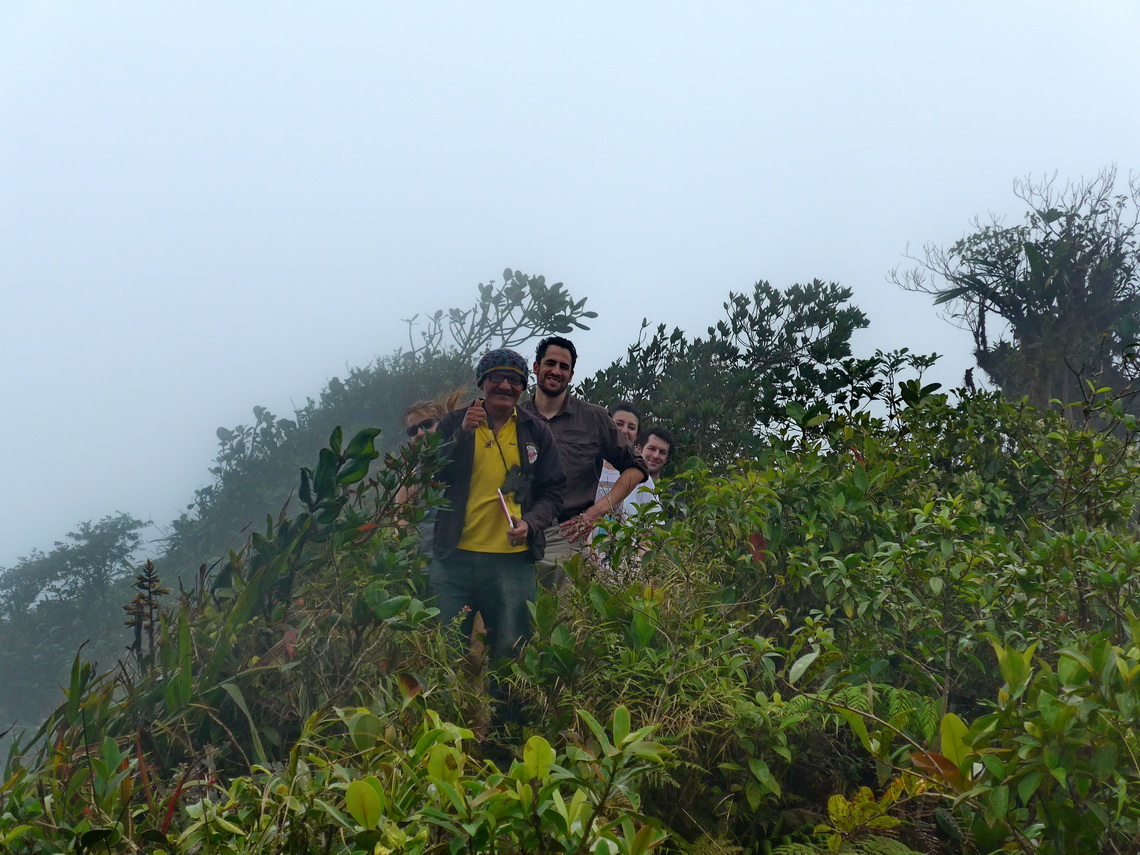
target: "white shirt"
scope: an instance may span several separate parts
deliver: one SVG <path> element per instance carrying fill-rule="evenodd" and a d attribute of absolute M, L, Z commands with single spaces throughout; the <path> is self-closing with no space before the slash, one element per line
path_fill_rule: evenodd
<path fill-rule="evenodd" d="M 637 512 L 638 507 L 654 508 L 659 506 L 655 495 L 655 486 L 651 476 L 647 476 L 646 480 L 637 485 L 623 501 L 620 507 L 615 508 L 617 518 L 621 520 L 628 519 L 634 516 Z M 600 502 L 611 490 L 621 474 L 615 469 L 604 466 L 600 474 L 600 478 L 595 500 Z"/>

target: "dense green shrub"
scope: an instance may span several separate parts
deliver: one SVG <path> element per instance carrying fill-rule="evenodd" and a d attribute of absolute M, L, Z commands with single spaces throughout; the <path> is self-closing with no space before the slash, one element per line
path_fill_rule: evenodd
<path fill-rule="evenodd" d="M 338 429 L 301 478 L 297 516 L 276 516 L 168 607 L 157 608 L 162 583 L 144 572 L 130 613 L 137 639 L 130 665 L 105 676 L 76 660 L 66 698 L 38 736 L 11 755 L 1 792 L 0 836 L 13 851 L 162 849 L 166 851 L 646 851 L 654 846 L 695 851 L 1048 851 L 1128 851 L 1138 830 L 1135 715 L 1140 656 L 1132 611 L 1139 544 L 1132 528 L 1137 463 L 1128 447 L 1103 428 L 1080 430 L 992 396 L 950 398 L 905 382 L 880 416 L 838 412 L 775 438 L 762 457 L 713 473 L 696 461 L 660 487 L 661 508 L 613 529 L 595 544 L 604 561 L 578 563 L 565 593 L 538 598 L 535 639 L 509 673 L 510 690 L 529 712 L 521 730 L 489 731 L 484 664 L 449 647 L 424 599 L 412 523 L 422 511 L 393 503 L 398 486 L 418 477 L 431 497 L 434 439 L 380 458 L 373 428 L 346 441 Z"/>

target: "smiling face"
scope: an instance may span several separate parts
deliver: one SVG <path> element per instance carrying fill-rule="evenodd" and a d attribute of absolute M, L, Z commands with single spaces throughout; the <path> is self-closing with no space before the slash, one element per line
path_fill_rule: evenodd
<path fill-rule="evenodd" d="M 641 454 L 647 465 L 650 474 L 656 481 L 669 457 L 670 445 L 660 437 L 654 434 L 650 434 L 641 448 Z"/>
<path fill-rule="evenodd" d="M 497 422 L 509 417 L 520 397 L 525 386 L 525 380 L 520 375 L 512 371 L 493 371 L 485 376 L 479 387 L 483 394 L 486 409 L 489 415 Z"/>
<path fill-rule="evenodd" d="M 572 356 L 567 349 L 554 345 L 550 345 L 546 349 L 541 359 L 533 364 L 534 372 L 537 379 L 537 388 L 546 395 L 552 397 L 557 397 L 566 391 L 573 377 Z"/>
<path fill-rule="evenodd" d="M 612 414 L 611 418 L 620 433 L 628 439 L 631 445 L 636 443 L 640 424 L 638 417 L 631 412 L 619 409 Z"/>

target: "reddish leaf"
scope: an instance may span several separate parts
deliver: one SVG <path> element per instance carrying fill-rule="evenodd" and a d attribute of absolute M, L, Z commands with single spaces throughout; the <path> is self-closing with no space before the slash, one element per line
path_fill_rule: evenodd
<path fill-rule="evenodd" d="M 941 778 L 957 791 L 961 792 L 966 789 L 962 776 L 959 770 L 949 759 L 942 755 L 934 752 L 911 752 L 911 760 L 915 767 L 933 777 Z"/>
<path fill-rule="evenodd" d="M 754 563 L 762 565 L 765 559 L 767 548 L 767 541 L 761 533 L 757 532 L 750 535 L 748 539 L 750 553 Z"/>
<path fill-rule="evenodd" d="M 407 696 L 413 698 L 419 695 L 423 690 L 423 685 L 413 676 L 405 672 L 398 675 L 399 684 Z"/>

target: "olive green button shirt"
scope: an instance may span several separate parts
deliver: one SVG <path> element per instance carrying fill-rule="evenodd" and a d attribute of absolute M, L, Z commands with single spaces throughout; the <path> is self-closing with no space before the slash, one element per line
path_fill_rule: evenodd
<path fill-rule="evenodd" d="M 559 514 L 560 521 L 582 512 L 595 503 L 603 459 L 620 472 L 635 467 L 648 479 L 648 469 L 640 454 L 618 430 L 604 408 L 567 395 L 561 410 L 549 419 L 545 419 L 536 407 L 533 397 L 520 403 L 520 407 L 547 423 L 554 436 L 567 479 L 562 508 Z"/>

